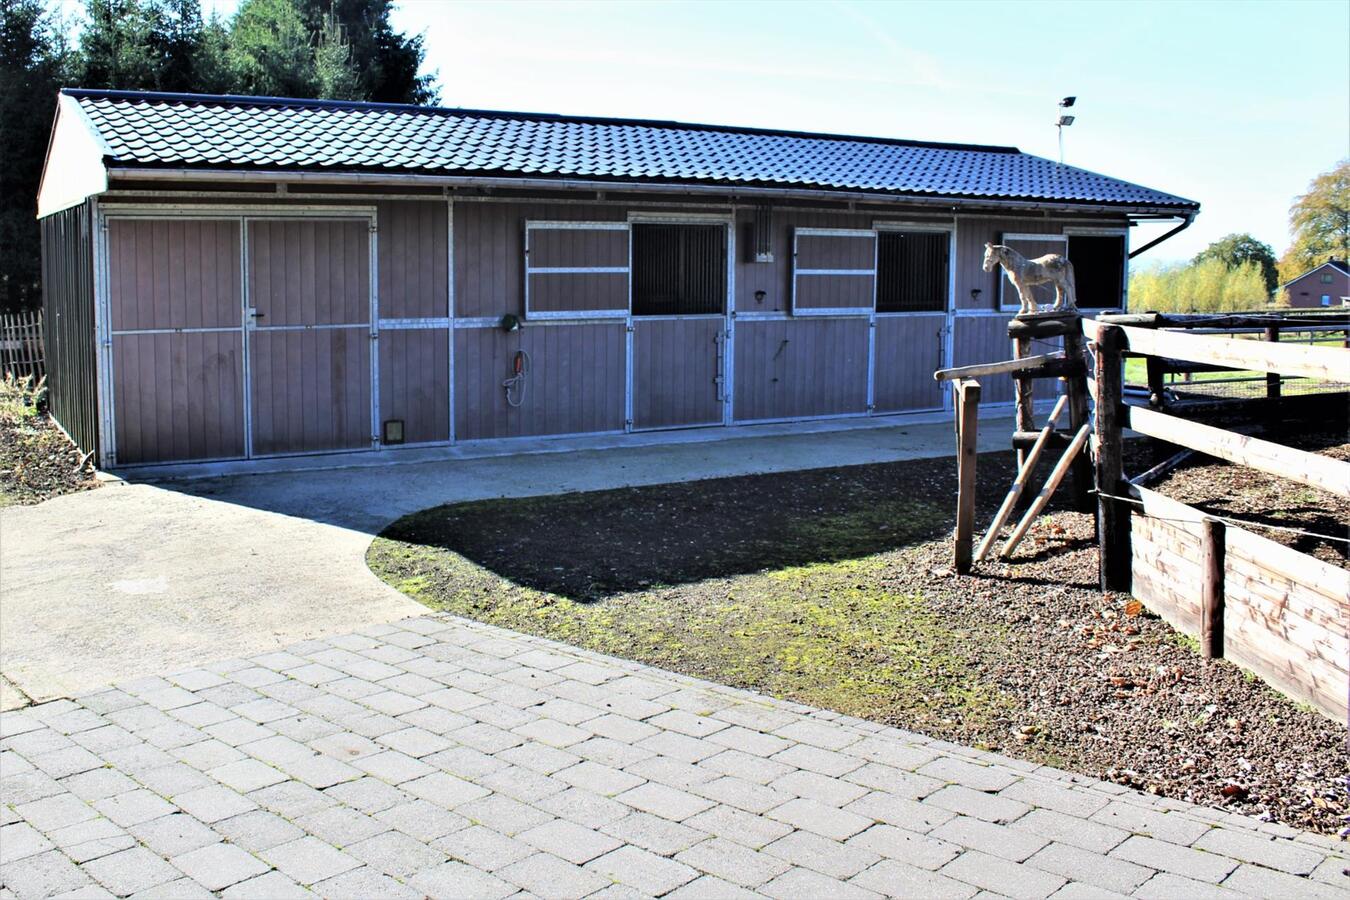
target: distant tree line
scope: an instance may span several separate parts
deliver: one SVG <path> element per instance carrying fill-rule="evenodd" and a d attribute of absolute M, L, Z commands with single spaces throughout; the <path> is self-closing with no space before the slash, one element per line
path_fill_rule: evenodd
<path fill-rule="evenodd" d="M 0 0 L 0 312 L 29 308 L 40 304 L 39 239 L 35 218 L 37 193 L 58 90 L 67 86 L 194 93 L 224 93 L 429 104 L 440 100 L 435 75 L 420 72 L 425 54 L 422 35 L 407 36 L 394 30 L 389 20 L 393 0 L 243 0 L 232 18 L 203 17 L 200 0 L 85 0 L 83 15 L 73 22 L 43 0 Z"/>
<path fill-rule="evenodd" d="M 1231 234 L 1212 244 L 1186 264 L 1140 266 L 1130 273 L 1129 304 L 1132 311 L 1207 312 L 1256 310 L 1272 305 L 1288 305 L 1288 298 L 1279 287 L 1330 259 L 1350 259 L 1350 159 L 1312 181 L 1307 192 L 1295 199 L 1290 211 L 1290 229 L 1293 240 L 1282 258 L 1277 259 L 1272 248 L 1248 234 Z"/>

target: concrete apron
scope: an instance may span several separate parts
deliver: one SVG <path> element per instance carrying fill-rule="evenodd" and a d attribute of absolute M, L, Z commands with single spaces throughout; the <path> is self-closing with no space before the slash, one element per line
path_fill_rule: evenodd
<path fill-rule="evenodd" d="M 112 482 L 97 490 L 60 497 L 38 505 L 0 509 L 0 673 L 34 702 L 64 697 L 124 679 L 194 667 L 215 659 L 256 654 L 301 641 L 421 614 L 425 608 L 377 580 L 363 559 L 373 535 L 401 515 L 444 503 L 507 496 L 527 496 L 952 455 L 954 442 L 950 421 L 608 449 L 486 457 L 388 466 L 281 472 L 153 483 Z M 1006 449 L 1012 422 L 1006 418 L 981 422 L 981 450 Z M 26 702 L 15 690 L 4 690 L 8 707 Z"/>

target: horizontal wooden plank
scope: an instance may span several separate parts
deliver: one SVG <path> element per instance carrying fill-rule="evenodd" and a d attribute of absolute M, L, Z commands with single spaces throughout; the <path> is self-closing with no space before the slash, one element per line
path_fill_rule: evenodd
<path fill-rule="evenodd" d="M 1184 419 L 1140 407 L 1125 407 L 1126 426 L 1142 434 L 1202 452 L 1209 455 L 1295 481 L 1350 499 L 1350 463 Z"/>
<path fill-rule="evenodd" d="M 963 378 L 995 374 L 1003 374 L 1032 368 L 1056 360 L 1065 359 L 1063 351 L 998 362 L 972 365 L 936 370 L 933 378 L 938 381 L 955 380 Z"/>
<path fill-rule="evenodd" d="M 1350 349 L 1331 347 L 1237 339 L 1109 324 L 1085 318 L 1084 331 L 1096 341 L 1102 328 L 1118 328 L 1124 335 L 1124 349 L 1128 352 L 1255 371 L 1336 381 L 1342 380 L 1350 369 Z"/>

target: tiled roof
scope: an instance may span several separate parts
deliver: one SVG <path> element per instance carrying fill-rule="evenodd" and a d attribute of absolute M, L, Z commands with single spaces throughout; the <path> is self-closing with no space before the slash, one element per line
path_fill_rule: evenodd
<path fill-rule="evenodd" d="M 111 165 L 369 171 L 753 186 L 978 199 L 1032 200 L 1188 211 L 1199 207 L 1193 201 L 1021 152 L 1010 147 L 964 145 L 633 120 L 603 119 L 349 102 L 159 94 L 71 89 L 64 92 L 77 100 L 108 147 Z"/>

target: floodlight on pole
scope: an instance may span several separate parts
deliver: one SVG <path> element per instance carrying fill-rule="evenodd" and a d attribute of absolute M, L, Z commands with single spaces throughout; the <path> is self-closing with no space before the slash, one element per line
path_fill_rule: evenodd
<path fill-rule="evenodd" d="M 1072 126 L 1075 120 L 1075 116 L 1062 113 L 1058 116 L 1056 124 L 1058 134 L 1059 150 L 1059 161 L 1062 166 L 1064 162 L 1063 133 L 1064 127 Z M 1066 96 L 1059 101 L 1058 105 L 1061 110 L 1070 108 L 1074 106 L 1076 102 L 1076 96 Z"/>

